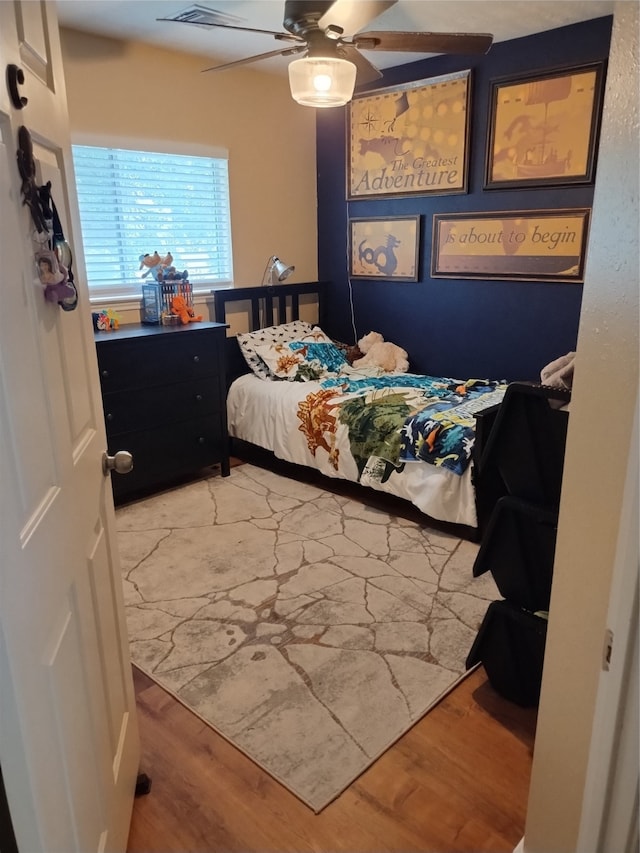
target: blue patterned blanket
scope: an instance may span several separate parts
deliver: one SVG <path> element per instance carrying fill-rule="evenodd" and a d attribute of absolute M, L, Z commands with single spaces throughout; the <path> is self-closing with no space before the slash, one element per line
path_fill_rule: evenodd
<path fill-rule="evenodd" d="M 371 458 L 385 461 L 385 469 L 380 475 L 383 480 L 407 462 L 422 461 L 445 468 L 459 475 L 464 472 L 470 460 L 475 439 L 475 412 L 501 402 L 506 388 L 506 383 L 478 379 L 460 380 L 411 374 L 387 374 L 382 376 L 362 378 L 342 375 L 324 380 L 321 384 L 327 395 L 331 394 L 331 409 L 337 408 L 337 418 L 348 427 L 351 452 L 361 474 Z"/>

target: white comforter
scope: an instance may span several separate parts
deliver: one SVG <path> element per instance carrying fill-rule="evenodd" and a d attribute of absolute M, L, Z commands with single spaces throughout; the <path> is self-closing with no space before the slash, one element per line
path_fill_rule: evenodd
<path fill-rule="evenodd" d="M 230 388 L 227 401 L 229 435 L 272 451 L 280 459 L 314 468 L 328 476 L 358 482 L 357 466 L 350 452 L 347 427 L 339 423 L 336 434 L 336 446 L 340 452 L 339 470 L 335 470 L 326 451 L 319 447 L 313 455 L 302 432 L 297 414 L 298 404 L 312 391 L 321 387 L 319 383 L 307 382 L 265 381 L 252 374 L 246 374 L 235 381 Z M 406 462 L 402 471 L 394 471 L 385 483 L 368 477 L 365 469 L 359 483 L 408 500 L 423 512 L 435 519 L 477 527 L 474 491 L 471 479 L 471 466 L 461 475 L 422 461 Z"/>

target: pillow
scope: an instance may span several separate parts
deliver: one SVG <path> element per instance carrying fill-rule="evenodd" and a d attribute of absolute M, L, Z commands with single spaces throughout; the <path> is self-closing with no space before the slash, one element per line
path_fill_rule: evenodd
<path fill-rule="evenodd" d="M 302 336 L 301 340 L 317 342 L 334 343 L 330 337 L 318 326 L 313 326 L 310 332 Z"/>
<path fill-rule="evenodd" d="M 261 378 L 271 380 L 275 378 L 265 363 L 256 353 L 256 346 L 277 343 L 282 343 L 298 339 L 313 332 L 314 328 L 311 324 L 305 321 L 296 320 L 291 322 L 261 329 L 246 333 L 241 333 L 237 335 L 238 344 L 248 365 L 254 373 Z"/>
<path fill-rule="evenodd" d="M 267 344 L 256 347 L 256 352 L 268 367 L 275 378 L 293 381 L 306 381 L 317 380 L 335 375 L 348 363 L 338 348 L 330 341 L 315 341 L 311 335 L 304 339 L 281 343 Z"/>

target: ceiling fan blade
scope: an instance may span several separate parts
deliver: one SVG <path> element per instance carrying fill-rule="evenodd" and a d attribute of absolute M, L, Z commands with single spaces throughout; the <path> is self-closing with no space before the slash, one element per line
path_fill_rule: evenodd
<path fill-rule="evenodd" d="M 341 43 L 338 49 L 338 54 L 356 65 L 356 87 L 377 80 L 383 76 L 381 72 L 352 45 Z"/>
<path fill-rule="evenodd" d="M 172 18 L 158 18 L 155 20 L 166 22 L 191 24 L 195 26 L 213 29 L 221 28 L 271 35 L 278 39 L 300 40 L 298 36 L 288 33 L 284 33 L 280 31 L 274 31 L 254 28 L 236 25 L 200 20 L 192 20 L 179 16 Z"/>
<path fill-rule="evenodd" d="M 328 10 L 323 14 L 319 21 L 319 27 L 324 30 L 328 25 L 341 28 L 344 34 L 349 36 L 357 32 L 388 9 L 395 5 L 398 0 L 335 0 Z"/>
<path fill-rule="evenodd" d="M 491 46 L 493 39 L 492 34 L 476 33 L 447 33 L 372 31 L 353 36 L 352 43 L 361 50 L 373 50 L 424 53 L 485 54 Z"/>
<path fill-rule="evenodd" d="M 294 54 L 306 50 L 306 44 L 299 45 L 290 47 L 253 56 L 227 63 L 203 69 L 201 73 L 212 71 L 219 71 L 266 59 L 277 56 L 285 56 Z"/>

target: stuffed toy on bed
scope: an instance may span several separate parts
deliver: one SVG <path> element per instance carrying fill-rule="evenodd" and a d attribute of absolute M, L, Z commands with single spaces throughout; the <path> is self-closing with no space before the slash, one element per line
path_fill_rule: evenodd
<path fill-rule="evenodd" d="M 378 367 L 387 372 L 408 372 L 408 354 L 404 349 L 390 342 L 385 342 L 381 334 L 372 331 L 358 341 L 358 347 L 364 354 L 363 358 L 356 359 L 353 363 L 353 368 L 364 367 Z"/>

